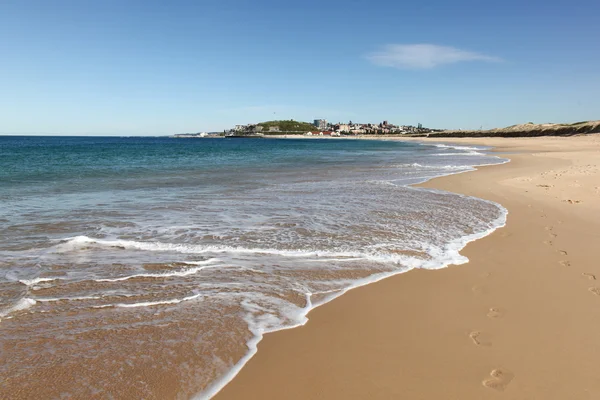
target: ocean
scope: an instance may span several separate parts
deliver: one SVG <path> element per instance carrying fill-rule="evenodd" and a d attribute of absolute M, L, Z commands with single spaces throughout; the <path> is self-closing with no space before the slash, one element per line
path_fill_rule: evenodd
<path fill-rule="evenodd" d="M 227 383 L 253 354 L 264 333 L 306 324 L 309 311 L 356 287 L 417 268 L 436 269 L 469 261 L 458 253 L 468 242 L 484 236 L 506 223 L 506 210 L 496 203 L 462 195 L 409 186 L 438 176 L 469 171 L 475 166 L 506 162 L 487 153 L 487 148 L 407 142 L 330 139 L 192 139 L 92 137 L 0 137 L 0 378 L 0 398 L 209 398 Z"/>

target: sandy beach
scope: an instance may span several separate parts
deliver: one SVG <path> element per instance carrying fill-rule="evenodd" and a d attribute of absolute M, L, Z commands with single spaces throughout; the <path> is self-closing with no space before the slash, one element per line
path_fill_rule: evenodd
<path fill-rule="evenodd" d="M 449 139 L 445 142 L 495 146 L 495 151 L 512 160 L 509 164 L 481 168 L 477 171 L 435 179 L 422 186 L 466 194 L 498 202 L 509 210 L 507 226 L 469 245 L 461 252 L 470 259 L 470 263 L 437 271 L 415 270 L 352 291 L 310 313 L 308 323 L 302 327 L 266 335 L 257 354 L 215 398 L 220 399 L 540 399 L 600 399 L 600 380 L 598 373 L 600 324 L 600 135 L 511 139 Z"/>

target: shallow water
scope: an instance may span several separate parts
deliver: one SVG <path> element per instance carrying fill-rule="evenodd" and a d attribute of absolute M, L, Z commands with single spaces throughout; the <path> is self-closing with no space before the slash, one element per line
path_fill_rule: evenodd
<path fill-rule="evenodd" d="M 3 379 L 0 397 L 112 397 L 177 398 L 209 397 L 243 365 L 263 333 L 304 324 L 309 310 L 353 287 L 416 268 L 434 269 L 467 261 L 457 253 L 470 240 L 481 237 L 504 223 L 506 211 L 497 204 L 465 196 L 407 186 L 433 177 L 470 170 L 475 165 L 505 162 L 476 147 L 374 141 L 332 140 L 0 137 L 0 375 Z"/>

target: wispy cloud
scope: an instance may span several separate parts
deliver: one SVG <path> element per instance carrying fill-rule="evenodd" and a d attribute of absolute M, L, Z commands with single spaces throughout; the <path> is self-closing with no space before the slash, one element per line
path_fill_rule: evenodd
<path fill-rule="evenodd" d="M 366 58 L 374 64 L 379 66 L 412 69 L 430 69 L 441 65 L 462 62 L 472 61 L 495 62 L 503 61 L 500 58 L 447 46 L 442 46 L 430 44 L 392 44 L 384 46 L 381 50 L 367 55 Z"/>

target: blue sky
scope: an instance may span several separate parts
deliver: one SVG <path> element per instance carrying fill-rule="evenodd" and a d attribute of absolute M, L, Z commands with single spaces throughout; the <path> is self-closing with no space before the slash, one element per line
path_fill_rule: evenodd
<path fill-rule="evenodd" d="M 489 128 L 527 122 L 569 122 L 600 118 L 600 1 L 456 1 L 428 0 L 416 2 L 327 0 L 302 2 L 258 0 L 155 1 L 151 0 L 53 1 L 3 0 L 0 9 L 0 134 L 68 134 L 149 135 L 222 130 L 235 124 L 280 119 L 378 122 L 384 119 L 394 123 L 446 128 Z"/>

